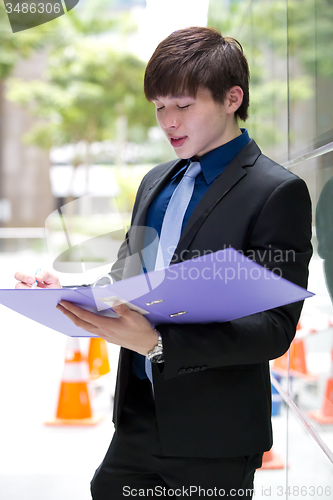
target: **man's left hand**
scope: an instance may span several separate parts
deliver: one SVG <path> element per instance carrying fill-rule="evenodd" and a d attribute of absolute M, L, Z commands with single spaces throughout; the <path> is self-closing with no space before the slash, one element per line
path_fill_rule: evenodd
<path fill-rule="evenodd" d="M 67 316 L 75 325 L 83 329 L 104 339 L 108 342 L 121 346 L 145 355 L 157 345 L 158 341 L 158 337 L 157 333 L 151 326 L 147 319 L 139 313 L 131 310 L 124 303 L 113 307 L 114 311 L 119 315 L 119 318 L 108 318 L 88 311 L 79 307 L 68 301 L 62 301 L 57 305 L 57 309 Z"/>

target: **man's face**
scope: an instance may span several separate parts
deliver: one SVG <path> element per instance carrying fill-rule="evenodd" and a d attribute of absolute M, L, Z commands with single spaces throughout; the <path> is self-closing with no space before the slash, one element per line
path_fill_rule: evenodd
<path fill-rule="evenodd" d="M 231 99 L 227 96 L 223 104 L 214 101 L 209 90 L 200 87 L 195 98 L 188 96 L 160 96 L 153 101 L 156 106 L 156 115 L 158 123 L 173 147 L 178 157 L 184 159 L 190 158 L 194 156 L 200 157 L 206 153 L 230 141 L 240 134 L 234 115 L 234 110 L 231 103 Z"/>

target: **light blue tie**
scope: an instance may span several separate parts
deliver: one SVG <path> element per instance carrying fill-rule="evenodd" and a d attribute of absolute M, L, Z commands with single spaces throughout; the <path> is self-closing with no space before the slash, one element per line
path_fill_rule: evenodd
<path fill-rule="evenodd" d="M 155 266 L 155 270 L 164 268 L 169 266 L 171 260 L 180 238 L 182 229 L 183 220 L 194 190 L 195 179 L 201 170 L 201 166 L 199 162 L 191 162 L 182 179 L 173 193 L 165 213 L 161 230 L 159 245 Z"/>
<path fill-rule="evenodd" d="M 159 246 L 156 259 L 155 270 L 168 267 L 173 256 L 181 235 L 183 220 L 194 190 L 195 180 L 196 176 L 201 172 L 201 166 L 199 162 L 191 162 L 184 175 L 171 197 L 164 216 L 160 236 Z M 152 383 L 152 369 L 151 364 L 147 358 L 145 360 L 145 369 L 148 377 Z"/>

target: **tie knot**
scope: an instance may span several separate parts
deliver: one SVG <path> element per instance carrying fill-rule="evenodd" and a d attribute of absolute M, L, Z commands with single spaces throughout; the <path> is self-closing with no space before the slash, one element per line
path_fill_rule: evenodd
<path fill-rule="evenodd" d="M 189 177 L 194 178 L 201 172 L 201 166 L 199 162 L 192 162 L 192 160 L 184 175 L 185 176 Z"/>

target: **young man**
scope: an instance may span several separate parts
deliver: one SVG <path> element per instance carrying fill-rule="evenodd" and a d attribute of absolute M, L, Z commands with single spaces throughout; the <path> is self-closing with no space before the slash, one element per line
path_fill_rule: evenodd
<path fill-rule="evenodd" d="M 57 306 L 79 326 L 121 346 L 114 410 L 115 433 L 109 449 L 92 482 L 93 500 L 105 500 L 137 496 L 173 496 L 198 498 L 203 496 L 251 498 L 255 469 L 261 466 L 262 453 L 272 446 L 269 360 L 282 355 L 288 348 L 294 336 L 302 304 L 296 303 L 224 323 L 170 325 L 160 323 L 154 331 L 144 317 L 122 305 L 117 307 L 118 319 L 101 317 L 68 303 Z M 139 188 L 133 212 L 132 229 L 121 248 L 118 261 L 111 272 L 115 279 L 124 279 L 136 272 L 126 263 L 131 254 L 142 250 L 143 240 L 133 228 L 145 226 L 154 228 L 162 239 L 168 234 L 166 241 L 172 249 L 164 264 L 169 265 L 207 252 L 232 247 L 301 286 L 306 287 L 311 247 L 311 209 L 307 188 L 302 180 L 264 156 L 246 131 L 239 128 L 237 119 L 247 120 L 249 102 L 247 62 L 239 43 L 211 28 L 194 27 L 174 32 L 158 45 L 147 67 L 145 77 L 145 95 L 156 107 L 157 121 L 180 159 L 157 166 L 146 175 Z M 61 286 L 57 279 L 44 271 L 39 278 L 42 286 Z M 28 286 L 35 278 L 17 273 L 18 287 Z M 184 204 L 184 187 L 187 177 L 192 179 L 190 198 Z M 174 230 L 165 229 L 172 205 Z M 182 209 L 184 214 L 178 231 L 176 219 Z M 151 366 L 153 386 L 147 375 Z M 145 355 L 152 362 L 145 364 Z"/>

